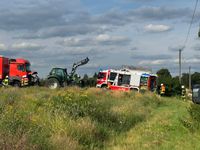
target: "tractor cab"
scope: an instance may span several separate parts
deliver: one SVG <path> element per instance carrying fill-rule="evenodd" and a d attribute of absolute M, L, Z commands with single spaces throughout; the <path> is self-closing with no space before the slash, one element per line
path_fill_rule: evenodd
<path fill-rule="evenodd" d="M 53 68 L 50 72 L 48 76 L 48 87 L 52 89 L 59 88 L 57 87 L 64 86 L 64 84 L 67 84 L 68 78 L 67 69 L 61 68 Z"/>
<path fill-rule="evenodd" d="M 67 69 L 59 68 L 54 68 L 50 71 L 49 75 L 54 75 L 62 78 L 67 76 L 68 74 L 67 73 Z"/>

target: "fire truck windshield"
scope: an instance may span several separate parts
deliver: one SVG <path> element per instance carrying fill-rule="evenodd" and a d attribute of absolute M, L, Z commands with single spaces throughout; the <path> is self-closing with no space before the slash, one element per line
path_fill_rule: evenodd
<path fill-rule="evenodd" d="M 98 79 L 102 79 L 105 78 L 106 74 L 107 73 L 100 72 L 98 75 Z"/>
<path fill-rule="evenodd" d="M 141 79 L 140 84 L 144 86 L 146 86 L 148 81 L 148 77 L 141 77 Z"/>
<path fill-rule="evenodd" d="M 30 64 L 29 63 L 26 63 L 25 67 L 26 65 L 26 70 L 27 72 L 31 72 Z"/>

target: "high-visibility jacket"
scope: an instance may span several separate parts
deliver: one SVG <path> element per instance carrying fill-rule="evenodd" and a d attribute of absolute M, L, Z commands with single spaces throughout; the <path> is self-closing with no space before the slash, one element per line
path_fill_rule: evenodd
<path fill-rule="evenodd" d="M 164 85 L 161 85 L 161 92 L 159 93 L 164 94 L 165 94 L 166 89 Z"/>
<path fill-rule="evenodd" d="M 3 85 L 8 85 L 9 83 L 9 79 L 7 78 L 5 78 L 2 82 Z"/>
<path fill-rule="evenodd" d="M 181 93 L 182 97 L 185 97 L 186 93 L 186 92 L 185 88 L 183 88 Z"/>

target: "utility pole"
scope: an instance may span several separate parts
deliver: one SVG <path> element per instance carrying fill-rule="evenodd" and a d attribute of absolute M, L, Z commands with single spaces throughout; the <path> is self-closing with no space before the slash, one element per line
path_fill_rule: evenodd
<path fill-rule="evenodd" d="M 191 91 L 191 66 L 189 66 L 189 91 Z"/>
<path fill-rule="evenodd" d="M 181 85 L 181 54 L 182 50 L 180 48 L 179 50 L 179 82 Z"/>

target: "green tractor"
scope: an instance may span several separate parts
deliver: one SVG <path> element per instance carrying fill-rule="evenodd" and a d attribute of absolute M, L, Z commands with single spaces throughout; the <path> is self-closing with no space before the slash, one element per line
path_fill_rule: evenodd
<path fill-rule="evenodd" d="M 74 63 L 72 68 L 71 73 L 68 74 L 66 68 L 54 68 L 52 69 L 47 77 L 46 84 L 47 87 L 51 89 L 57 89 L 55 88 L 65 87 L 70 85 L 74 85 L 76 84 L 75 75 L 75 74 L 77 67 L 87 64 L 89 62 L 89 58 L 87 56 L 87 58 L 80 61 L 76 63 Z"/>

